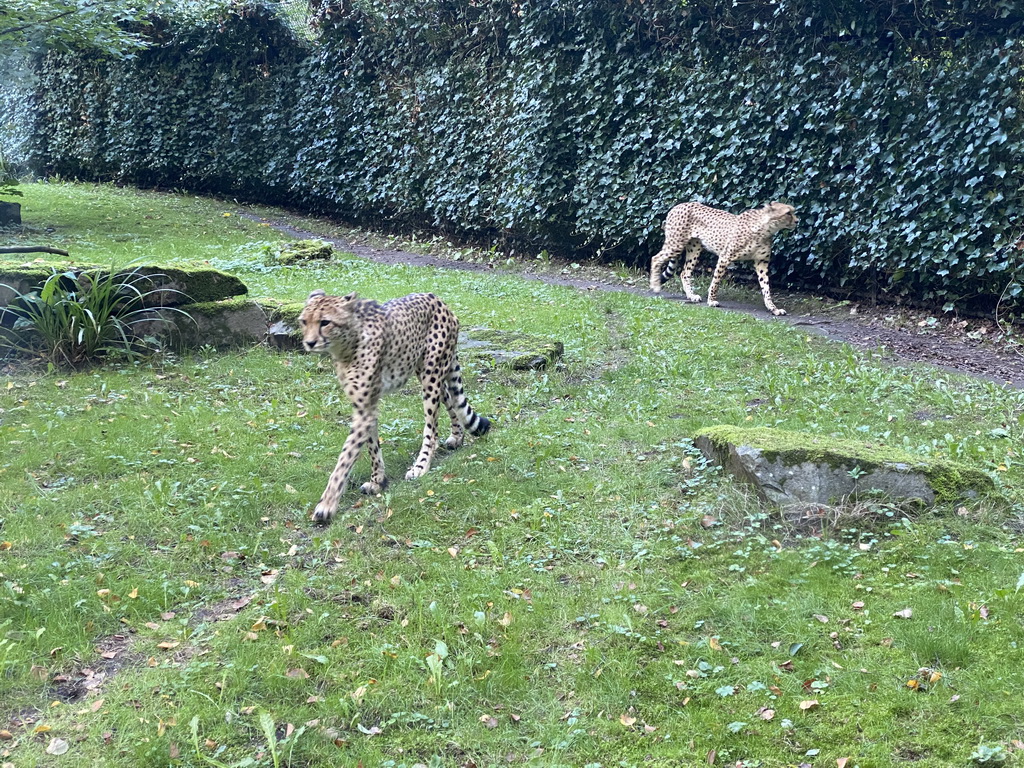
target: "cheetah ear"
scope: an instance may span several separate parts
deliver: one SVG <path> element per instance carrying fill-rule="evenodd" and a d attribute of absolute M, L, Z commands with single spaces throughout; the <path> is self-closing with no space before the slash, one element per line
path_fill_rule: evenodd
<path fill-rule="evenodd" d="M 344 296 L 343 299 L 344 301 L 349 302 L 355 301 L 357 298 L 357 294 L 355 291 Z"/>
<path fill-rule="evenodd" d="M 307 300 L 317 297 L 327 296 L 326 295 L 325 291 L 322 289 L 315 289 L 308 296 Z"/>

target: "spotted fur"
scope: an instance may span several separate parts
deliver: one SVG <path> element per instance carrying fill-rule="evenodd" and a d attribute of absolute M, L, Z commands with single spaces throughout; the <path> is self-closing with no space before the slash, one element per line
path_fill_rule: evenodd
<path fill-rule="evenodd" d="M 657 294 L 675 272 L 679 254 L 685 250 L 685 258 L 680 276 L 685 294 L 690 301 L 698 303 L 703 299 L 693 291 L 692 274 L 703 247 L 717 255 L 718 259 L 708 293 L 708 306 L 718 306 L 717 289 L 727 269 L 734 261 L 752 260 L 766 308 L 774 315 L 784 315 L 785 311 L 775 306 L 771 297 L 768 278 L 768 270 L 772 237 L 776 232 L 795 228 L 797 221 L 793 207 L 777 202 L 736 215 L 694 202 L 688 202 L 676 206 L 669 211 L 665 223 L 665 240 L 662 249 L 651 260 L 650 289 Z"/>
<path fill-rule="evenodd" d="M 408 295 L 382 304 L 350 294 L 343 297 L 327 296 L 323 290 L 312 291 L 299 319 L 306 351 L 330 354 L 341 386 L 353 407 L 351 431 L 311 519 L 325 524 L 335 513 L 354 464 L 364 446 L 368 446 L 372 464 L 370 481 L 361 485 L 362 492 L 372 494 L 381 491 L 387 483 L 378 433 L 378 405 L 381 396 L 401 388 L 412 375 L 417 375 L 422 387 L 425 423 L 421 450 L 405 479 L 419 478 L 429 470 L 438 440 L 437 429 L 438 406 L 443 403 L 451 419 L 451 433 L 445 445 L 453 450 L 463 443 L 464 430 L 478 436 L 490 430 L 490 420 L 474 412 L 465 396 L 456 349 L 459 325 L 456 316 L 440 299 L 429 293 Z"/>

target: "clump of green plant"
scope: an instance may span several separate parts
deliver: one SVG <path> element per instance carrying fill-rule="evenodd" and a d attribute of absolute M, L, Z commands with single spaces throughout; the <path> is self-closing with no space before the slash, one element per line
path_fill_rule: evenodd
<path fill-rule="evenodd" d="M 178 308 L 163 306 L 164 294 L 181 294 L 177 290 L 153 287 L 160 274 L 144 274 L 138 268 L 128 271 L 94 268 L 82 271 L 54 271 L 41 285 L 26 293 L 5 285 L 16 294 L 7 307 L 0 310 L 0 341 L 16 350 L 40 355 L 52 365 L 64 367 L 78 367 L 106 356 L 139 356 L 145 349 L 134 329 L 139 323 L 154 319 L 159 311 L 184 312 Z"/>

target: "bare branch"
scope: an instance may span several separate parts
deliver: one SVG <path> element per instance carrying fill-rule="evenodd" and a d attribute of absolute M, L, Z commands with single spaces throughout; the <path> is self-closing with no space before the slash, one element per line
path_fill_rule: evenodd
<path fill-rule="evenodd" d="M 68 257 L 70 253 L 61 249 L 45 246 L 2 246 L 0 249 L 0 254 L 40 253 L 46 253 Z"/>

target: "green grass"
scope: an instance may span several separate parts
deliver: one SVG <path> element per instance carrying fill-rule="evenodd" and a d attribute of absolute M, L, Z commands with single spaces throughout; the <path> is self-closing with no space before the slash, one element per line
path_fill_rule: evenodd
<path fill-rule="evenodd" d="M 412 765 L 663 766 L 708 764 L 753 766 L 860 765 L 966 766 L 979 743 L 1013 750 L 1024 729 L 1024 592 L 1018 590 L 1024 564 L 1016 532 L 1021 502 L 1022 394 L 932 369 L 906 368 L 778 323 L 629 294 L 574 291 L 510 277 L 374 264 L 349 256 L 329 265 L 242 270 L 252 241 L 278 238 L 225 203 L 105 187 L 26 184 L 24 217 L 49 244 L 70 246 L 76 258 L 103 263 L 199 256 L 236 270 L 255 293 L 298 301 L 315 287 L 384 299 L 423 289 L 442 295 L 466 325 L 519 329 L 564 341 L 565 365 L 544 373 L 468 369 L 467 390 L 475 409 L 495 419 L 492 433 L 440 458 L 422 481 L 402 480 L 418 448 L 422 412 L 414 386 L 385 400 L 380 424 L 391 487 L 377 499 L 349 491 L 332 526 L 316 529 L 308 520 L 347 433 L 349 408 L 324 360 L 262 349 L 172 358 L 69 374 L 14 365 L 0 383 L 0 723 L 0 759 L 17 765 Z M 912 516 L 884 503 L 804 528 L 788 524 L 699 460 L 688 440 L 698 429 L 716 424 L 773 427 L 883 443 L 925 456 L 950 457 L 993 473 L 1011 502 L 1008 508 L 936 508 Z M 67 755 L 47 755 L 52 738 L 68 742 Z M 370 472 L 364 456 L 353 473 L 356 487 Z M 942 675 L 916 692 L 906 683 Z"/>

